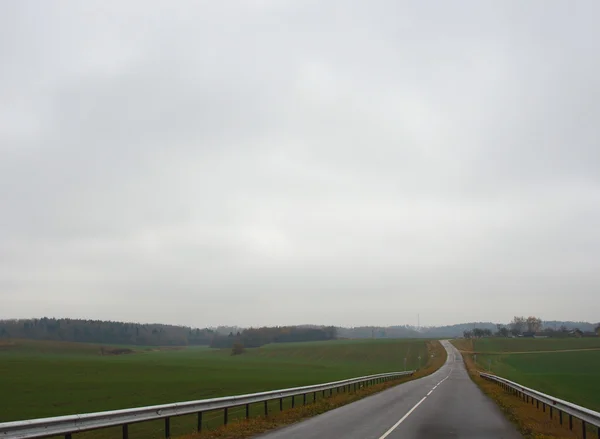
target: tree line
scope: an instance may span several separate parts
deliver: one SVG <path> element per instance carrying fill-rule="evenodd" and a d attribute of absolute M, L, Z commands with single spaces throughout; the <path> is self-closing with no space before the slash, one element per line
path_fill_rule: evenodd
<path fill-rule="evenodd" d="M 209 345 L 216 332 L 212 329 L 202 329 L 180 326 L 160 324 L 143 324 L 108 321 L 76 319 L 60 319 L 44 317 L 37 319 L 0 320 L 0 338 L 16 338 L 40 340 L 79 342 L 132 345 L 163 346 Z"/>
<path fill-rule="evenodd" d="M 182 326 L 159 324 L 143 324 L 108 321 L 76 319 L 60 319 L 43 317 L 39 319 L 26 319 L 0 320 L 0 338 L 9 338 L 110 344 L 152 346 L 174 346 L 205 345 L 217 348 L 231 348 L 236 340 L 246 347 L 258 347 L 269 343 L 328 340 L 336 338 L 336 331 L 334 327 L 305 327 L 299 326 L 269 327 L 241 329 L 232 326 L 229 335 L 222 335 L 223 328 L 194 328 Z"/>
<path fill-rule="evenodd" d="M 533 316 L 526 317 L 522 316 L 515 316 L 509 324 L 496 324 L 497 329 L 494 333 L 490 328 L 475 328 L 464 330 L 462 335 L 466 338 L 478 338 L 495 336 L 498 337 L 540 336 L 553 337 L 564 337 L 575 336 L 594 335 L 589 331 L 585 332 L 576 327 L 569 327 L 563 324 L 556 328 L 544 324 L 540 318 Z M 600 336 L 600 323 L 595 329 L 596 334 Z"/>

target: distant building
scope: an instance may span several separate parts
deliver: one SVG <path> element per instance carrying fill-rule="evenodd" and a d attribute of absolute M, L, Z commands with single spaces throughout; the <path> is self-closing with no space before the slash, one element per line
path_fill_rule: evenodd
<path fill-rule="evenodd" d="M 582 331 L 578 329 L 574 329 L 574 330 L 569 331 L 569 335 L 574 337 L 579 338 L 583 337 L 583 333 Z"/>

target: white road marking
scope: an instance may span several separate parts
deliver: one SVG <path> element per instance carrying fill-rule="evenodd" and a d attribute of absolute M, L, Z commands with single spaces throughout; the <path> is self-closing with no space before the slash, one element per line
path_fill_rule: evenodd
<path fill-rule="evenodd" d="M 409 415 L 427 398 L 423 397 L 420 401 L 395 424 L 386 432 L 378 439 L 384 439 L 392 433 Z"/>
<path fill-rule="evenodd" d="M 390 435 L 417 407 L 430 396 L 435 389 L 442 383 L 449 378 L 453 370 L 451 368 L 449 375 L 442 380 L 424 397 L 404 415 L 401 419 L 382 435 L 379 439 L 384 439 Z"/>

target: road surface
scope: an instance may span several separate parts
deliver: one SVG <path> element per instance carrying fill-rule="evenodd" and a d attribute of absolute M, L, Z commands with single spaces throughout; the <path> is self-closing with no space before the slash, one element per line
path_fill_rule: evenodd
<path fill-rule="evenodd" d="M 448 341 L 441 341 L 448 354 L 447 362 L 432 375 L 400 385 L 356 402 L 328 412 L 305 421 L 259 436 L 262 439 L 331 439 L 335 438 L 356 439 L 435 439 L 455 438 L 518 439 L 522 438 L 514 426 L 503 415 L 495 403 L 482 393 L 480 389 L 472 382 L 467 373 L 460 353 Z"/>

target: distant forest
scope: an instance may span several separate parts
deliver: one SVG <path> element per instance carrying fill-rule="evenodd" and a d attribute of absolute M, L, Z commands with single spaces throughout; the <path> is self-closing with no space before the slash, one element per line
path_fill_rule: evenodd
<path fill-rule="evenodd" d="M 437 327 L 391 326 L 386 327 L 366 326 L 349 328 L 328 326 L 310 325 L 253 328 L 244 328 L 233 326 L 222 326 L 214 328 L 194 328 L 182 326 L 159 324 L 146 324 L 77 319 L 40 318 L 30 319 L 0 320 L 0 338 L 13 338 L 127 345 L 154 346 L 176 346 L 203 345 L 219 348 L 230 348 L 237 343 L 247 347 L 256 347 L 271 343 L 288 342 L 319 341 L 343 338 L 447 338 L 463 336 L 464 332 L 475 328 L 494 331 L 500 325 L 490 322 L 476 322 Z M 543 328 L 559 329 L 557 328 L 578 329 L 585 331 L 594 331 L 597 324 L 585 322 L 559 321 L 543 321 Z"/>
<path fill-rule="evenodd" d="M 165 346 L 209 345 L 216 333 L 214 329 L 193 329 L 189 327 L 159 324 L 143 324 L 106 321 L 69 319 L 40 318 L 42 319 L 0 320 L 0 338 L 14 338 L 113 344 L 132 345 Z"/>
<path fill-rule="evenodd" d="M 269 343 L 329 340 L 337 337 L 335 327 L 324 327 L 302 326 L 252 328 L 246 329 L 231 327 L 205 328 L 203 329 L 172 325 L 127 323 L 108 321 L 69 319 L 42 318 L 36 319 L 0 320 L 0 338 L 8 338 L 63 341 L 108 344 L 154 346 L 173 346 L 206 345 L 218 348 L 231 348 L 235 342 L 241 343 L 246 347 L 258 347 Z"/>

